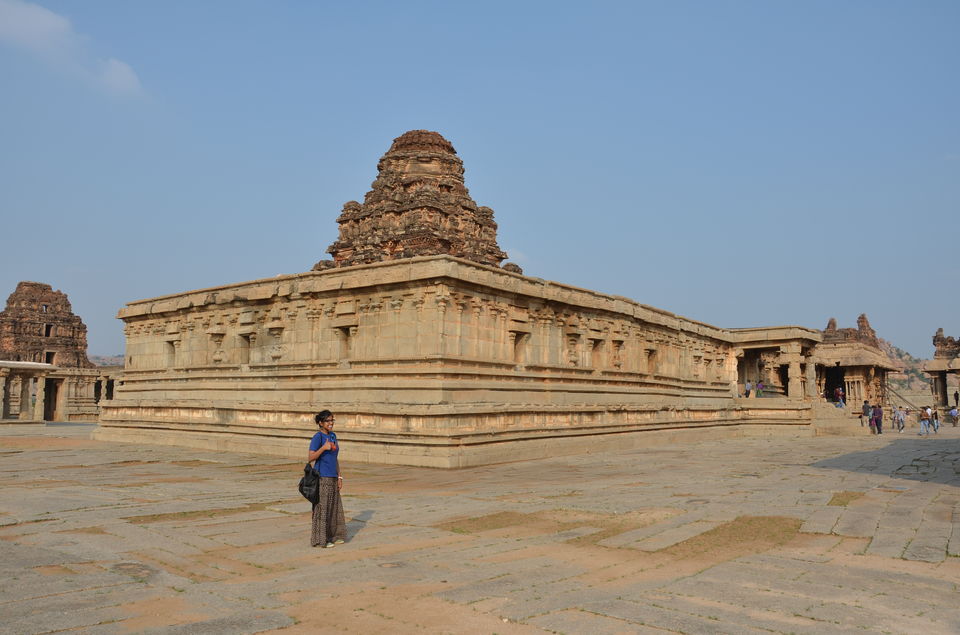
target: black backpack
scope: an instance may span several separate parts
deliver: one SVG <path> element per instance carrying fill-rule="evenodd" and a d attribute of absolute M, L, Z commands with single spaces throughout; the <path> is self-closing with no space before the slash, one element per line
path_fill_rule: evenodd
<path fill-rule="evenodd" d="M 309 462 L 305 464 L 303 477 L 300 479 L 298 488 L 300 493 L 310 502 L 316 506 L 319 498 L 319 492 L 320 478 Z"/>

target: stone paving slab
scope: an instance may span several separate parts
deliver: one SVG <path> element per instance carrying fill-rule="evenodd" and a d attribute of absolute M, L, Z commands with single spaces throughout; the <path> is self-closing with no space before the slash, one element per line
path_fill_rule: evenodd
<path fill-rule="evenodd" d="M 0 633 L 200 633 L 429 632 L 452 633 L 960 633 L 960 531 L 960 430 L 946 429 L 928 439 L 905 435 L 727 440 L 548 459 L 452 471 L 349 463 L 349 435 L 342 434 L 348 542 L 329 550 L 309 548 L 309 507 L 294 490 L 303 465 L 272 457 L 90 441 L 89 426 L 0 427 Z M 723 532 L 741 519 L 782 516 L 777 535 Z M 828 504 L 841 492 L 855 493 L 844 505 Z M 228 494 L 222 484 L 232 474 Z"/>

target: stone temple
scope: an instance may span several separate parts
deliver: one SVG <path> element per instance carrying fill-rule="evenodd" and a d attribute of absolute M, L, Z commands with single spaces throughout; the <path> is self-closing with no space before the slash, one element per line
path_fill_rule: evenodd
<path fill-rule="evenodd" d="M 857 320 L 857 328 L 838 328 L 836 319 L 830 318 L 826 328 L 822 331 L 823 341 L 816 349 L 814 359 L 821 371 L 821 393 L 832 402 L 835 388 L 842 388 L 848 403 L 858 407 L 865 400 L 872 404 L 886 404 L 887 374 L 898 369 L 880 348 L 880 342 L 866 315 L 862 313 Z"/>
<path fill-rule="evenodd" d="M 960 406 L 960 399 L 951 397 L 947 379 L 948 375 L 960 376 L 960 338 L 945 336 L 943 328 L 939 328 L 931 339 L 935 349 L 934 358 L 926 363 L 924 370 L 931 378 L 931 382 L 933 405 L 945 410 L 951 405 Z"/>
<path fill-rule="evenodd" d="M 0 313 L 0 359 L 46 363 L 71 368 L 91 368 L 95 366 L 87 359 L 86 327 L 79 316 L 75 315 L 66 294 L 43 283 L 25 281 L 19 283 L 16 289 L 8 298 L 5 310 Z"/>
<path fill-rule="evenodd" d="M 80 317 L 74 314 L 67 295 L 45 283 L 22 281 L 8 298 L 6 308 L 0 314 L 0 418 L 32 421 L 75 420 L 95 420 L 98 414 L 98 405 L 108 381 L 112 392 L 113 381 L 104 376 L 87 358 L 86 327 Z"/>
<path fill-rule="evenodd" d="M 125 324 L 126 364 L 122 385 L 101 410 L 99 438 L 303 456 L 316 411 L 326 407 L 338 413 L 338 429 L 352 460 L 446 467 L 456 467 L 655 443 L 681 436 L 814 435 L 813 416 L 819 405 L 826 369 L 813 358 L 823 333 L 795 325 L 727 330 L 626 299 L 521 274 L 498 245 L 492 210 L 476 205 L 465 186 L 463 164 L 448 141 L 435 132 L 411 131 L 397 138 L 378 164 L 378 175 L 363 203 L 347 202 L 339 216 L 339 236 L 312 271 L 129 302 L 118 314 Z M 765 399 L 742 397 L 745 380 L 765 382 Z"/>

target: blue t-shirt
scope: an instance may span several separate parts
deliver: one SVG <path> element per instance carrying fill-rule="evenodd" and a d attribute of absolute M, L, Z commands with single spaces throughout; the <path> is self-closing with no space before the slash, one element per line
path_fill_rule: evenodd
<path fill-rule="evenodd" d="M 319 473 L 321 477 L 337 477 L 338 473 L 337 469 L 339 448 L 335 433 L 327 434 L 319 430 L 314 436 L 311 441 L 309 449 L 311 452 L 315 452 L 329 440 L 333 443 L 335 449 L 324 451 L 315 462 L 314 469 Z"/>

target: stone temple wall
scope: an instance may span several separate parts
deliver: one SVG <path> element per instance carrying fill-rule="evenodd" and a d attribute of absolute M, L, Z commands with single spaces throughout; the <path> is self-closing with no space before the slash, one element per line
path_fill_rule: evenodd
<path fill-rule="evenodd" d="M 127 368 L 115 399 L 102 405 L 100 437 L 263 451 L 300 457 L 313 430 L 312 414 L 325 407 L 338 413 L 338 429 L 354 460 L 452 467 L 534 457 L 572 451 L 638 442 L 638 433 L 701 429 L 764 433 L 775 426 L 796 431 L 809 423 L 809 403 L 773 399 L 766 408 L 754 403 L 748 417 L 737 401 L 737 357 L 747 339 L 788 342 L 791 354 L 801 349 L 795 342 L 820 339 L 817 332 L 789 327 L 744 334 L 714 327 L 620 298 L 529 277 L 450 256 L 433 256 L 319 271 L 191 292 L 131 303 L 120 312 L 127 333 Z"/>

